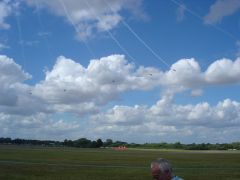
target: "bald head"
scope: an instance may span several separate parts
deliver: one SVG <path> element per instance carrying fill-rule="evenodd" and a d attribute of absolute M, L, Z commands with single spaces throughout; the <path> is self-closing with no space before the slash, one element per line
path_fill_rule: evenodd
<path fill-rule="evenodd" d="M 172 174 L 172 169 L 171 165 L 168 160 L 161 158 L 160 159 L 156 159 L 158 160 L 152 162 L 151 165 L 151 173 L 154 180 L 171 180 Z"/>

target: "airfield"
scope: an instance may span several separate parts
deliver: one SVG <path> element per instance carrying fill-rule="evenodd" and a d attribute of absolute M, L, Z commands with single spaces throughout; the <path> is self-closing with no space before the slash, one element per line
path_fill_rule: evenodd
<path fill-rule="evenodd" d="M 151 161 L 157 158 L 162 157 L 170 160 L 173 166 L 175 174 L 187 180 L 240 180 L 240 151 L 196 151 L 162 150 L 130 149 L 123 151 L 118 151 L 111 149 L 91 149 L 69 148 L 38 147 L 22 146 L 13 146 L 5 145 L 0 147 L 0 179 L 4 180 L 75 180 L 144 180 L 151 179 L 150 172 L 150 165 Z"/>

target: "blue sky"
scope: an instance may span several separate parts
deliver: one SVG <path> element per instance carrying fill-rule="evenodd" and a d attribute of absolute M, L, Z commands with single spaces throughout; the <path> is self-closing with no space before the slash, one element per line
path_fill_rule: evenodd
<path fill-rule="evenodd" d="M 239 94 L 240 70 L 240 43 L 239 39 L 240 21 L 240 4 L 238 0 L 210 0 L 206 1 L 170 0 L 149 1 L 145 0 L 94 0 L 90 1 L 82 0 L 0 0 L 0 81 L 2 85 L 0 89 L 0 136 L 42 139 L 76 139 L 82 137 L 93 139 L 97 138 L 119 140 L 130 142 L 158 142 L 162 141 L 190 143 L 195 142 L 231 142 L 239 140 L 240 120 L 240 98 Z"/>

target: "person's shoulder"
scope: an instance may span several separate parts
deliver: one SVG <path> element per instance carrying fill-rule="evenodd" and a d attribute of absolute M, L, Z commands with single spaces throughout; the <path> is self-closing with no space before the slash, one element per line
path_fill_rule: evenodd
<path fill-rule="evenodd" d="M 175 176 L 171 179 L 174 180 L 183 180 L 183 179 L 177 176 Z"/>

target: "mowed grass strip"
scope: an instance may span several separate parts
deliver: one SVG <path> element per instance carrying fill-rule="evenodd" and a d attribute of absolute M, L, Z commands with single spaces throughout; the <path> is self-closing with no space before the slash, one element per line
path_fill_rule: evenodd
<path fill-rule="evenodd" d="M 211 153 L 191 151 L 153 151 L 149 150 L 143 151 L 138 150 L 114 151 L 111 149 L 88 149 L 66 148 L 43 148 L 29 147 L 7 146 L 0 146 L 0 179 L 36 180 L 40 179 L 53 180 L 69 179 L 92 180 L 100 180 L 111 179 L 116 180 L 125 179 L 146 179 L 151 179 L 150 172 L 150 162 L 155 159 L 161 157 L 168 159 L 172 162 L 175 173 L 187 180 L 213 179 L 224 180 L 228 179 L 231 180 L 240 179 L 240 153 L 218 152 Z"/>

